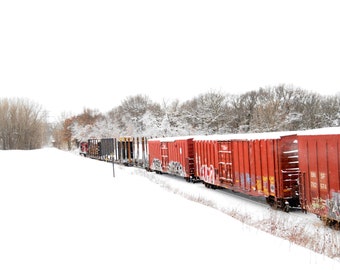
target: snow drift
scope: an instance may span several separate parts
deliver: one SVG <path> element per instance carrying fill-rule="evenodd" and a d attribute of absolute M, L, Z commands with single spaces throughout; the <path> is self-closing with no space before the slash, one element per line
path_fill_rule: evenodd
<path fill-rule="evenodd" d="M 171 269 L 227 269 L 231 266 L 250 268 L 274 267 L 278 269 L 286 269 L 296 265 L 308 265 L 308 269 L 339 269 L 340 262 L 314 252 L 249 226 L 217 210 L 189 200 L 167 191 L 141 174 L 135 173 L 135 168 L 115 166 L 115 179 L 112 173 L 112 164 L 84 158 L 73 154 L 53 149 L 47 149 L 27 151 L 0 151 L 0 269 Z"/>

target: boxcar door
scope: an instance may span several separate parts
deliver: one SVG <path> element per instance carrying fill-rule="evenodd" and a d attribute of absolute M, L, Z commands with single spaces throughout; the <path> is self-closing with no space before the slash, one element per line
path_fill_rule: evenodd
<path fill-rule="evenodd" d="M 185 159 L 185 168 L 187 176 L 187 177 L 192 178 L 194 178 L 195 174 L 195 168 L 194 157 L 195 159 L 194 144 L 193 139 L 189 139 L 187 143 L 188 143 L 188 153 L 186 158 Z"/>
<path fill-rule="evenodd" d="M 277 195 L 280 197 L 289 200 L 291 206 L 297 206 L 300 204 L 299 189 L 301 192 L 301 185 L 300 181 L 302 180 L 300 176 L 299 157 L 298 145 L 297 143 L 296 136 L 288 136 L 282 137 L 281 144 L 281 156 L 280 160 L 281 166 L 281 173 L 282 171 L 281 177 L 280 194 Z"/>
<path fill-rule="evenodd" d="M 168 150 L 168 142 L 161 142 L 161 157 L 162 161 L 161 159 L 162 165 L 162 172 L 167 172 L 168 170 L 169 159 Z"/>
<path fill-rule="evenodd" d="M 218 168 L 219 178 L 220 182 L 233 182 L 232 160 L 232 151 L 231 147 L 232 147 L 231 141 L 219 141 L 218 144 L 218 163 L 219 161 Z"/>

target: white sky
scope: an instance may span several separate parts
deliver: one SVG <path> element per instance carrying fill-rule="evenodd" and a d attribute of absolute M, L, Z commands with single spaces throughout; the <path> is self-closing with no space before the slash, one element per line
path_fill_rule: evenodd
<path fill-rule="evenodd" d="M 159 102 L 173 98 L 187 100 L 201 93 L 213 90 L 229 93 L 240 93 L 282 83 L 289 84 L 309 90 L 333 94 L 340 91 L 339 65 L 340 61 L 340 21 L 338 1 L 290 0 L 279 1 L 271 0 L 200 1 L 178 0 L 167 1 L 155 0 L 109 1 L 63 0 L 56 1 L 36 0 L 0 0 L 0 97 L 16 96 L 29 98 L 41 104 L 53 115 L 58 115 L 62 112 L 80 112 L 84 107 L 95 108 L 105 112 L 118 105 L 128 96 L 145 93 L 153 100 Z"/>

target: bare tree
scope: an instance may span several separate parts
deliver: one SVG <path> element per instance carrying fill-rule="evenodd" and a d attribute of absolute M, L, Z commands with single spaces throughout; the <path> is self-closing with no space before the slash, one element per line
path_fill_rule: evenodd
<path fill-rule="evenodd" d="M 261 132 L 274 131 L 278 130 L 278 125 L 281 120 L 280 100 L 276 99 L 274 92 L 271 88 L 265 89 L 261 88 L 257 93 L 256 105 L 253 111 L 252 118 L 250 124 L 250 130 L 254 132 Z"/>
<path fill-rule="evenodd" d="M 256 91 L 251 91 L 246 93 L 239 96 L 237 95 L 233 96 L 231 100 L 231 112 L 229 115 L 230 120 L 229 123 L 230 128 L 233 133 L 248 131 L 252 120 L 255 108 L 257 104 L 257 100 L 258 92 Z"/>
<path fill-rule="evenodd" d="M 26 99 L 6 99 L 0 99 L 0 138 L 2 149 L 34 149 L 41 148 L 47 141 L 47 114 L 40 105 Z"/>

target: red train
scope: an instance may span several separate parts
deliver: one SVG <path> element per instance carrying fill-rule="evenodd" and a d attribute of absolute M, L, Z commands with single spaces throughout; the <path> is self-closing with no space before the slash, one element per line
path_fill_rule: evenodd
<path fill-rule="evenodd" d="M 297 132 L 280 132 L 249 134 L 237 134 L 206 136 L 187 136 L 167 138 L 149 139 L 142 137 L 137 138 L 129 137 L 98 139 L 92 139 L 80 144 L 80 153 L 88 157 L 125 164 L 131 166 L 139 166 L 158 173 L 165 173 L 182 177 L 191 182 L 202 182 L 209 188 L 224 188 L 252 196 L 261 196 L 274 208 L 278 208 L 288 211 L 292 207 L 299 207 L 304 211 L 314 213 L 331 225 L 340 227 L 340 128 L 328 128 L 314 130 Z"/>
<path fill-rule="evenodd" d="M 185 137 L 152 139 L 148 140 L 149 152 L 149 170 L 181 176 L 190 181 L 202 181 L 208 187 L 216 188 L 221 187 L 254 196 L 260 196 L 265 197 L 268 203 L 273 207 L 288 211 L 290 207 L 299 207 L 303 210 L 317 214 L 328 223 L 340 226 L 340 128 L 330 128 L 300 132 L 281 132 L 254 134 L 239 134 L 220 136 Z"/>

